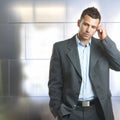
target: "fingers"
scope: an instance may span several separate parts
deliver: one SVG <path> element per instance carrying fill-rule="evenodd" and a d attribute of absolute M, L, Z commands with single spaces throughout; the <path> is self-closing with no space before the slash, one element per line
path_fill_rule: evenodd
<path fill-rule="evenodd" d="M 104 25 L 100 24 L 97 29 L 97 31 L 101 33 L 101 31 L 102 33 L 105 28 Z"/>
<path fill-rule="evenodd" d="M 102 24 L 100 24 L 97 28 L 98 35 L 101 40 L 105 39 L 105 38 L 107 35 L 106 29 L 104 25 Z"/>

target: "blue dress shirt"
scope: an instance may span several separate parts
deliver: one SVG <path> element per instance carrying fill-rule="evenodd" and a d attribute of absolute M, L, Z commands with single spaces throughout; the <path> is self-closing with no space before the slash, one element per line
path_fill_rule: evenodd
<path fill-rule="evenodd" d="M 90 54 L 90 50 L 91 40 L 84 46 L 80 40 L 78 38 L 76 34 L 76 39 L 77 45 L 79 56 L 81 71 L 82 77 L 81 90 L 80 88 L 79 100 L 81 101 L 85 101 L 90 100 L 94 98 L 94 94 L 91 83 L 89 76 L 89 68 Z"/>

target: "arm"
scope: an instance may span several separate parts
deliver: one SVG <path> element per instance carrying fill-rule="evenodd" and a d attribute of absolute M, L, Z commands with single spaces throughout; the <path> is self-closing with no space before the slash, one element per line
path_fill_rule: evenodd
<path fill-rule="evenodd" d="M 62 74 L 61 70 L 62 72 L 61 68 L 60 59 L 59 53 L 57 49 L 56 45 L 54 45 L 53 50 L 53 52 L 51 58 L 50 64 L 49 79 L 48 85 L 49 89 L 50 102 L 49 106 L 50 105 L 51 112 L 53 113 L 54 117 L 55 117 L 59 114 L 57 113 L 61 103 L 62 91 Z"/>
<path fill-rule="evenodd" d="M 120 52 L 117 48 L 114 42 L 107 36 L 102 42 L 101 40 L 101 43 L 103 47 L 104 52 L 107 57 L 110 64 L 111 69 L 113 69 L 117 71 L 120 71 Z"/>
<path fill-rule="evenodd" d="M 114 42 L 108 37 L 107 32 L 104 26 L 103 25 L 99 25 L 97 29 L 98 35 L 101 41 L 101 42 L 103 49 L 104 52 L 107 57 L 110 64 L 111 69 L 113 69 L 119 71 L 120 71 L 120 52 L 117 48 Z"/>

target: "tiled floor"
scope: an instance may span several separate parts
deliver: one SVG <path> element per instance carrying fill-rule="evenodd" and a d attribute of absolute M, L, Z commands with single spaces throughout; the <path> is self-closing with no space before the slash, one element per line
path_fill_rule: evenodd
<path fill-rule="evenodd" d="M 48 97 L 21 97 L 19 98 L 15 97 L 1 97 L 0 100 L 0 120 L 54 120 L 54 119 L 51 113 L 50 112 L 48 102 L 49 101 Z M 120 97 L 113 97 L 112 99 L 113 103 L 113 107 L 115 118 L 115 120 L 120 120 Z"/>

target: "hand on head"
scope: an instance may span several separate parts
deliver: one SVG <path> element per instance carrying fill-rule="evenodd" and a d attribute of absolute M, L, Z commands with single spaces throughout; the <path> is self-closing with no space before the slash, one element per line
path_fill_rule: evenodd
<path fill-rule="evenodd" d="M 98 35 L 101 40 L 104 40 L 106 38 L 107 34 L 107 33 L 106 29 L 104 25 L 100 24 L 97 29 Z"/>

